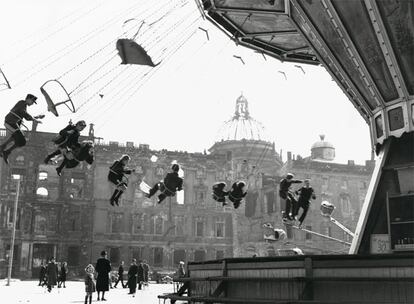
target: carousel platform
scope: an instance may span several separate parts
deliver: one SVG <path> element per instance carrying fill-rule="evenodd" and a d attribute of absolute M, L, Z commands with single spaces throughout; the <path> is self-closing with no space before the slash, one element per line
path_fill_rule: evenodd
<path fill-rule="evenodd" d="M 398 255 L 371 255 L 297 256 L 253 258 L 237 258 L 200 262 L 193 262 L 188 264 L 187 277 L 175 280 L 183 285 L 177 292 L 158 296 L 160 301 L 173 303 L 180 301 L 192 303 L 298 303 L 414 303 L 414 255 L 409 253 Z"/>

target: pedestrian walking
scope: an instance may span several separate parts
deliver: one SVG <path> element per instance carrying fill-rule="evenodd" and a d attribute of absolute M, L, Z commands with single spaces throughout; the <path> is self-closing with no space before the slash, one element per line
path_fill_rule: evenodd
<path fill-rule="evenodd" d="M 48 292 L 51 292 L 52 288 L 57 285 L 58 269 L 58 267 L 56 263 L 55 262 L 55 258 L 53 257 L 51 257 L 50 261 L 48 264 L 46 269 L 47 283 Z"/>
<path fill-rule="evenodd" d="M 94 277 L 94 272 L 95 270 L 92 264 L 89 264 L 85 269 L 85 274 L 86 272 L 85 279 L 85 290 L 86 294 L 85 296 L 85 300 L 84 304 L 88 304 L 88 299 L 90 304 L 92 303 L 92 295 L 96 290 L 96 283 Z"/>
<path fill-rule="evenodd" d="M 38 286 L 42 286 L 42 287 L 47 284 L 46 279 L 46 266 L 44 262 L 42 261 L 40 266 L 39 273 L 39 282 Z"/>
<path fill-rule="evenodd" d="M 123 279 L 123 274 L 124 270 L 123 265 L 124 265 L 124 261 L 121 261 L 120 265 L 118 269 L 118 278 L 114 286 L 114 288 L 117 288 L 118 283 L 121 281 L 121 284 L 122 288 L 126 288 L 125 287 Z"/>
<path fill-rule="evenodd" d="M 107 258 L 107 252 L 102 250 L 101 255 L 101 256 L 97 261 L 95 268 L 96 272 L 98 273 L 96 282 L 97 298 L 98 301 L 103 300 L 101 301 L 106 301 L 105 296 L 104 296 L 106 291 L 109 291 L 109 273 L 111 270 L 111 266 L 110 262 Z M 102 291 L 102 296 L 100 299 L 100 294 Z"/>
<path fill-rule="evenodd" d="M 143 263 L 141 260 L 138 266 L 137 278 L 138 284 L 138 290 L 142 290 L 142 286 L 144 282 L 144 274 L 145 270 L 144 269 Z"/>
<path fill-rule="evenodd" d="M 144 286 L 148 286 L 149 278 L 149 273 L 150 269 L 149 265 L 146 260 L 143 260 L 144 277 Z"/>
<path fill-rule="evenodd" d="M 136 263 L 136 259 L 133 259 L 128 271 L 128 280 L 127 284 L 129 288 L 129 293 L 127 294 L 132 294 L 134 297 L 136 292 L 137 279 L 138 267 Z"/>
<path fill-rule="evenodd" d="M 61 267 L 59 275 L 59 280 L 58 287 L 59 289 L 62 285 L 63 283 L 63 288 L 66 288 L 65 284 L 67 276 L 68 270 L 67 266 L 67 262 L 63 262 Z"/>

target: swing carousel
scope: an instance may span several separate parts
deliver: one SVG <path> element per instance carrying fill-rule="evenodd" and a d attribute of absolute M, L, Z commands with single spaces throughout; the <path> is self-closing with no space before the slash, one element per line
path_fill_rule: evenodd
<path fill-rule="evenodd" d="M 372 148 L 377 154 L 376 165 L 348 255 L 326 256 L 300 256 L 275 259 L 271 258 L 230 259 L 205 265 L 193 263 L 188 266 L 189 275 L 188 285 L 177 294 L 159 298 L 184 299 L 183 294 L 186 290 L 190 301 L 210 303 L 220 302 L 267 303 L 283 302 L 312 303 L 408 303 L 414 301 L 412 289 L 413 275 L 413 247 L 405 241 L 414 238 L 414 182 L 414 56 L 414 22 L 413 17 L 414 1 L 358 1 L 322 0 L 310 1 L 288 0 L 235 1 L 231 0 L 198 0 L 199 7 L 204 11 L 205 18 L 215 25 L 237 44 L 249 48 L 277 59 L 303 65 L 322 65 L 336 82 L 370 128 Z M 322 209 L 326 217 L 331 219 L 332 206 L 325 204 Z M 283 233 L 273 230 L 272 241 L 283 238 Z M 385 245 L 385 251 L 378 255 L 379 240 Z M 211 285 L 211 276 L 216 276 L 216 285 Z"/>

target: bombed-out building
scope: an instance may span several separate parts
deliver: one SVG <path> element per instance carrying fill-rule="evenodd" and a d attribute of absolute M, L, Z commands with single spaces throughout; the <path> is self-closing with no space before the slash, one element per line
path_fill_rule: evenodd
<path fill-rule="evenodd" d="M 284 229 L 281 218 L 284 203 L 278 196 L 279 181 L 287 171 L 295 173 L 297 178 L 310 178 L 317 195 L 304 225 L 309 229 L 344 240 L 348 238 L 319 213 L 319 207 L 321 200 L 327 200 L 338 206 L 334 214 L 350 229 L 354 229 L 372 169 L 370 161 L 364 167 L 353 164 L 338 164 L 333 162 L 334 147 L 325 143 L 316 143 L 312 149 L 312 156 L 305 158 L 288 156 L 285 162 L 275 148 L 275 144 L 266 137 L 262 124 L 254 120 L 250 114 L 247 99 L 242 95 L 237 98 L 234 115 L 220 129 L 218 138 L 207 153 L 190 153 L 183 151 L 153 150 L 146 144 L 104 142 L 94 136 L 93 124 L 84 138 L 95 141 L 95 162 L 91 165 L 82 164 L 75 169 L 65 170 L 60 178 L 55 171 L 55 165 L 43 163 L 45 156 L 56 148 L 51 141 L 57 134 L 37 131 L 35 124 L 29 133 L 27 147 L 13 151 L 8 166 L 0 161 L 0 276 L 5 277 L 10 249 L 16 191 L 19 186 L 15 242 L 13 258 L 13 276 L 36 277 L 41 263 L 53 255 L 59 262 L 68 261 L 69 276 L 79 276 L 87 263 L 95 262 L 101 250 L 106 250 L 115 269 L 122 260 L 128 265 L 131 259 L 147 260 L 154 270 L 174 270 L 180 261 L 198 261 L 228 257 L 277 255 L 282 249 L 299 247 L 306 253 L 342 253 L 349 247 L 299 231 L 287 231 L 288 238 L 282 242 L 266 243 L 263 239 L 263 224 L 269 222 Z M 171 168 L 173 162 L 180 163 L 184 180 L 183 191 L 159 204 L 156 196 L 148 199 L 139 188 L 142 182 L 152 185 L 160 181 Z M 110 165 L 124 154 L 131 156 L 129 166 L 136 171 L 128 176 L 128 188 L 117 206 L 111 206 L 109 201 L 113 188 L 107 180 Z M 231 204 L 224 207 L 212 199 L 211 188 L 216 181 L 225 181 L 229 188 L 237 180 L 246 181 L 248 193 L 240 207 L 235 210 Z M 0 142 L 8 135 L 4 129 L 0 131 Z M 12 178 L 20 175 L 20 182 Z"/>

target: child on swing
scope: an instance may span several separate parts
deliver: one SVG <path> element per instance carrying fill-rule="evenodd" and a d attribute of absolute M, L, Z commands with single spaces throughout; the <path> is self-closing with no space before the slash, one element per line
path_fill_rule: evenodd
<path fill-rule="evenodd" d="M 93 163 L 94 159 L 94 145 L 92 141 L 84 141 L 80 143 L 80 147 L 78 147 L 73 150 L 71 150 L 71 153 L 64 153 L 64 159 L 56 170 L 57 171 L 59 175 L 64 168 L 68 168 L 68 169 L 77 167 L 78 166 L 80 162 L 85 161 L 90 165 Z"/>
<path fill-rule="evenodd" d="M 229 192 L 230 191 L 225 191 L 226 183 L 224 182 L 216 182 L 213 186 L 213 191 L 212 196 L 215 201 L 220 202 L 222 203 L 223 207 L 227 205 L 226 201 L 225 196 L 228 196 Z"/>
<path fill-rule="evenodd" d="M 44 115 L 41 115 L 33 117 L 27 112 L 27 107 L 36 104 L 37 97 L 31 94 L 27 94 L 25 100 L 19 100 L 6 116 L 4 123 L 5 127 L 11 134 L 9 138 L 5 140 L 3 144 L 0 147 L 0 157 L 3 157 L 5 163 L 8 164 L 8 157 L 15 148 L 22 147 L 26 145 L 26 138 L 21 130 L 21 126 L 24 119 L 30 121 L 41 123 L 40 119 L 44 118 Z M 9 144 L 14 143 L 11 145 Z"/>
<path fill-rule="evenodd" d="M 70 151 L 75 150 L 80 148 L 79 137 L 80 137 L 80 133 L 86 126 L 86 121 L 80 120 L 74 125 L 70 122 L 66 127 L 59 132 L 59 136 L 52 141 L 57 145 L 57 150 L 47 156 L 44 161 L 45 164 L 48 164 L 51 159 L 56 156 L 60 154 L 66 154 Z M 58 175 L 60 176 L 62 170 L 65 166 L 65 164 L 60 166 L 56 169 Z"/>
<path fill-rule="evenodd" d="M 108 175 L 108 180 L 116 186 L 116 188 L 113 194 L 110 199 L 110 204 L 114 207 L 114 203 L 119 207 L 119 199 L 123 193 L 127 188 L 127 178 L 124 174 L 130 174 L 136 171 L 126 168 L 127 165 L 130 160 L 130 155 L 123 155 L 120 159 L 115 161 L 110 168 Z"/>
<path fill-rule="evenodd" d="M 156 184 L 150 189 L 149 194 L 145 195 L 149 198 L 155 194 L 159 190 L 162 192 L 158 196 L 158 205 L 168 196 L 174 196 L 176 193 L 176 191 L 181 191 L 183 184 L 183 179 L 177 175 L 180 168 L 178 164 L 173 164 L 171 169 L 172 171 L 167 174 L 163 180 Z"/>
<path fill-rule="evenodd" d="M 234 208 L 237 209 L 240 205 L 243 198 L 247 195 L 247 191 L 245 191 L 245 186 L 246 186 L 245 182 L 241 181 L 239 181 L 234 183 L 233 184 L 231 189 L 229 192 L 228 196 L 230 201 L 234 202 L 233 203 Z"/>

